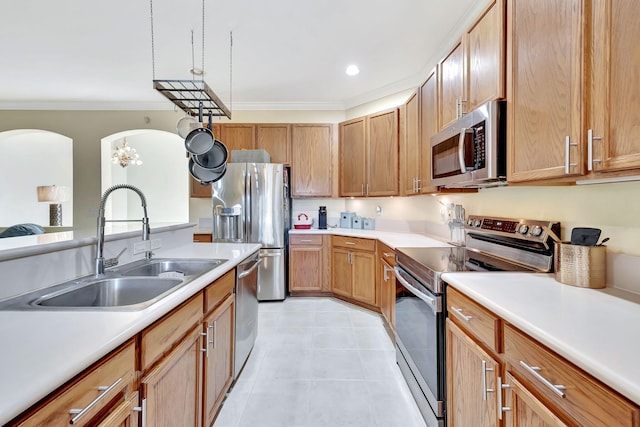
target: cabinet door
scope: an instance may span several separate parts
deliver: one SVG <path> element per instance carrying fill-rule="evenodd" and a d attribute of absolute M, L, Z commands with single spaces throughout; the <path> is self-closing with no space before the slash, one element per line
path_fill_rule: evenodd
<path fill-rule="evenodd" d="M 420 121 L 420 93 L 418 89 L 405 103 L 400 112 L 400 178 L 400 195 L 412 195 L 419 193 L 420 165 Z"/>
<path fill-rule="evenodd" d="M 380 306 L 382 314 L 391 328 L 395 331 L 395 299 L 396 281 L 393 269 L 384 259 L 380 259 L 378 273 L 378 277 L 380 284 Z"/>
<path fill-rule="evenodd" d="M 579 0 L 510 0 L 507 7 L 510 14 L 508 21 L 508 95 L 508 180 L 512 182 L 532 181 L 583 174 L 581 120 L 583 59 L 582 48 L 583 2 Z"/>
<path fill-rule="evenodd" d="M 235 308 L 235 293 L 231 295 L 205 319 L 204 327 L 205 337 L 207 341 L 204 362 L 203 400 L 204 404 L 204 426 L 211 425 L 233 380 L 234 330 Z"/>
<path fill-rule="evenodd" d="M 419 186 L 421 194 L 425 194 L 437 192 L 437 187 L 431 186 L 431 136 L 438 132 L 437 113 L 436 78 L 436 72 L 434 69 L 421 88 L 420 101 L 420 179 Z"/>
<path fill-rule="evenodd" d="M 464 55 L 462 43 L 460 40 L 452 50 L 438 65 L 438 106 L 439 112 L 438 131 L 451 124 L 460 117 L 461 103 L 464 98 L 463 92 L 464 86 L 463 82 L 464 72 Z"/>
<path fill-rule="evenodd" d="M 511 375 L 507 371 L 506 378 L 506 386 L 504 394 L 505 398 L 504 407 L 510 408 L 504 412 L 505 427 L 566 427 L 567 425 Z"/>
<path fill-rule="evenodd" d="M 137 409 L 139 408 L 139 396 L 138 392 L 134 392 L 124 401 L 110 412 L 109 415 L 96 425 L 98 427 L 138 427 L 139 421 L 139 413 Z"/>
<path fill-rule="evenodd" d="M 366 138 L 366 119 L 364 117 L 341 123 L 339 126 L 339 195 L 344 197 L 365 195 L 366 175 L 366 159 L 367 155 Z"/>
<path fill-rule="evenodd" d="M 158 427 L 189 426 L 200 426 L 202 421 L 201 406 L 202 351 L 203 347 L 201 343 L 200 326 L 198 326 L 168 355 L 148 374 L 144 377 L 141 383 L 143 400 L 146 404 L 146 414 L 147 425 Z"/>
<path fill-rule="evenodd" d="M 368 140 L 366 154 L 367 162 L 367 178 L 365 184 L 365 195 L 372 197 L 391 196 L 398 195 L 399 177 L 399 163 L 398 108 L 367 116 L 368 125 Z M 417 113 L 417 98 L 412 107 Z M 413 139 L 417 138 L 417 130 L 414 131 Z"/>
<path fill-rule="evenodd" d="M 190 197 L 195 198 L 211 198 L 212 194 L 211 185 L 203 185 L 190 176 Z"/>
<path fill-rule="evenodd" d="M 449 426 L 474 426 L 481 427 L 498 425 L 497 378 L 499 374 L 500 367 L 496 361 L 459 328 L 449 320 L 447 320 L 447 333 L 446 337 L 447 347 L 446 355 L 448 422 Z"/>
<path fill-rule="evenodd" d="M 228 151 L 228 161 L 232 161 L 232 150 L 250 150 L 255 149 L 255 125 L 251 124 L 226 124 L 222 126 L 221 133 L 221 140 L 225 145 Z"/>
<path fill-rule="evenodd" d="M 352 298 L 370 305 L 379 305 L 379 293 L 376 288 L 375 267 L 375 253 L 352 251 L 350 253 L 351 268 L 352 280 L 351 278 L 352 288 Z"/>
<path fill-rule="evenodd" d="M 289 252 L 289 290 L 293 292 L 298 291 L 322 291 L 324 279 L 324 252 L 322 246 L 295 246 L 291 245 Z"/>
<path fill-rule="evenodd" d="M 640 89 L 640 80 L 637 76 L 637 71 L 640 64 L 640 48 L 637 42 L 640 38 L 640 9 L 636 0 L 598 0 L 593 3 L 593 21 L 592 90 L 591 111 L 593 135 L 593 171 L 608 171 L 640 169 Z"/>
<path fill-rule="evenodd" d="M 475 23 L 468 29 L 465 39 L 465 70 L 467 74 L 465 81 L 467 85 L 467 102 L 465 106 L 465 111 L 471 111 L 483 103 L 496 99 L 505 98 L 504 72 L 504 58 L 505 54 L 504 43 L 505 39 L 504 0 L 494 0 Z"/>
<path fill-rule="evenodd" d="M 339 248 L 333 248 L 332 253 L 332 292 L 336 294 L 348 297 L 351 297 L 352 293 L 352 287 L 351 282 L 352 278 L 351 267 L 351 253 L 347 250 Z"/>
<path fill-rule="evenodd" d="M 291 193 L 293 197 L 332 197 L 332 160 L 333 156 L 332 139 L 333 126 L 325 123 L 316 125 L 292 125 L 291 160 Z"/>
<path fill-rule="evenodd" d="M 290 165 L 290 145 L 291 129 L 290 125 L 284 124 L 260 124 L 256 126 L 256 149 L 263 149 L 269 153 L 271 163 L 280 163 Z"/>

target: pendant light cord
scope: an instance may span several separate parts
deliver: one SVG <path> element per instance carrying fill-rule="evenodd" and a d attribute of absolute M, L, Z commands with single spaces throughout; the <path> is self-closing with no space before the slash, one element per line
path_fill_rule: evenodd
<path fill-rule="evenodd" d="M 155 82 L 156 79 L 155 68 L 155 54 L 154 31 L 154 25 L 153 4 L 153 0 L 150 0 L 150 18 L 151 40 L 151 45 L 152 67 L 152 78 Z"/>
<path fill-rule="evenodd" d="M 233 102 L 232 93 L 232 79 L 233 71 L 232 73 L 233 65 L 232 67 L 233 61 L 233 32 L 231 29 L 230 34 L 230 51 L 229 55 L 230 59 L 230 63 L 229 70 L 230 68 L 229 77 L 229 91 L 230 89 L 229 98 L 229 109 L 232 110 Z"/>

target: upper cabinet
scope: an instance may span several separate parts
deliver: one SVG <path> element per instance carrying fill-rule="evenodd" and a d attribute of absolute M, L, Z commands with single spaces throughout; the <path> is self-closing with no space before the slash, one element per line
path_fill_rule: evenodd
<path fill-rule="evenodd" d="M 443 129 L 468 112 L 489 100 L 504 98 L 505 94 L 504 82 L 505 52 L 505 13 L 504 0 L 497 0 L 490 3 L 480 16 L 467 30 L 453 48 L 438 65 L 438 130 Z"/>
<path fill-rule="evenodd" d="M 369 196 L 374 197 L 398 195 L 399 175 L 399 144 L 398 121 L 398 109 L 391 109 L 363 117 L 340 123 L 339 156 L 339 196 Z"/>
<path fill-rule="evenodd" d="M 333 197 L 332 163 L 333 159 L 333 124 L 306 124 L 304 125 L 292 125 L 291 132 L 291 197 Z"/>
<path fill-rule="evenodd" d="M 410 96 L 408 100 L 400 108 L 399 120 L 400 126 L 400 195 L 404 196 L 407 195 L 419 194 L 420 188 L 420 165 L 421 161 L 420 150 L 420 113 L 419 109 L 420 103 L 420 91 L 418 90 Z"/>
<path fill-rule="evenodd" d="M 224 143 L 228 150 L 228 161 L 232 161 L 232 150 L 250 150 L 255 149 L 256 143 L 256 124 L 224 124 L 222 127 L 220 140 Z"/>
<path fill-rule="evenodd" d="M 434 70 L 429 76 L 420 89 L 420 173 L 419 190 L 421 194 L 433 193 L 437 191 L 437 187 L 431 186 L 431 138 L 437 131 L 438 124 L 437 121 L 437 101 L 436 78 L 436 71 Z"/>
<path fill-rule="evenodd" d="M 583 100 L 582 96 L 584 65 L 584 6 L 582 0 L 561 0 L 541 2 L 537 0 L 509 0 L 507 7 L 508 12 L 508 94 L 508 182 L 533 181 L 579 175 L 584 172 L 582 140 L 584 136 L 581 126 Z"/>
<path fill-rule="evenodd" d="M 271 163 L 281 163 L 286 165 L 290 165 L 290 151 L 291 129 L 291 125 L 285 124 L 258 124 L 256 127 L 256 149 L 262 149 L 269 153 Z"/>
<path fill-rule="evenodd" d="M 594 0 L 593 4 L 592 31 L 592 53 L 590 121 L 587 126 L 587 169 L 599 172 L 621 171 L 635 169 L 635 175 L 640 167 L 640 79 L 637 74 L 640 64 L 640 9 L 636 0 Z M 600 175 L 596 177 L 604 177 L 609 174 Z"/>

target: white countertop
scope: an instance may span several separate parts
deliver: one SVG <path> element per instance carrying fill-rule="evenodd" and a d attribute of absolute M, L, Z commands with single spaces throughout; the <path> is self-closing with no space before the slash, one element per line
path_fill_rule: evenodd
<path fill-rule="evenodd" d="M 229 244 L 192 243 L 171 249 L 158 249 L 155 257 L 198 258 L 221 258 L 229 261 L 201 276 L 154 304 L 140 311 L 49 311 L 43 310 L 21 311 L 0 311 L 0 341 L 2 348 L 0 352 L 0 425 L 4 424 L 145 328 L 231 269 L 261 247 L 259 244 Z"/>
<path fill-rule="evenodd" d="M 446 247 L 451 246 L 446 242 L 435 237 L 416 233 L 408 233 L 384 231 L 340 228 L 330 228 L 325 230 L 313 229 L 291 229 L 288 234 L 326 234 L 355 237 L 377 239 L 394 249 L 398 247 Z"/>
<path fill-rule="evenodd" d="M 640 405 L 640 296 L 620 291 L 613 288 L 598 289 L 578 288 L 557 282 L 552 274 L 510 273 L 465 273 L 443 273 L 443 279 L 505 320 L 520 329 L 636 403 Z"/>

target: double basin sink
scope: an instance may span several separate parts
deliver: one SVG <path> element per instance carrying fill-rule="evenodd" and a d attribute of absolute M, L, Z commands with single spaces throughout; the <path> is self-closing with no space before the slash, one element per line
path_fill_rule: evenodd
<path fill-rule="evenodd" d="M 19 296 L 5 301 L 0 301 L 0 310 L 58 309 L 73 310 L 97 309 L 102 310 L 141 310 L 158 301 L 205 273 L 223 264 L 226 259 L 157 259 L 137 261 L 109 270 L 99 277 L 93 275 L 74 280 Z"/>

